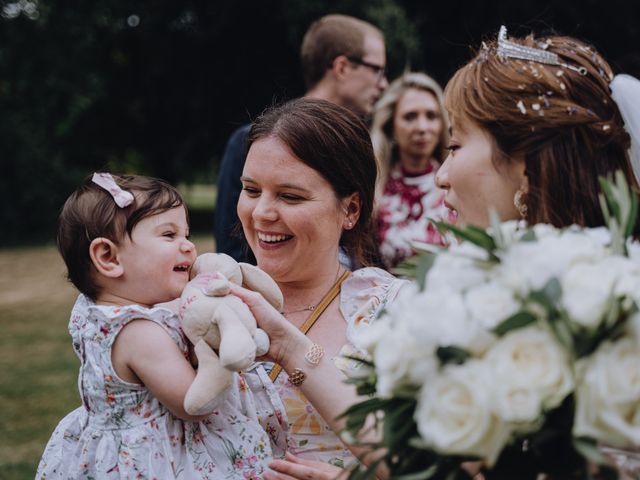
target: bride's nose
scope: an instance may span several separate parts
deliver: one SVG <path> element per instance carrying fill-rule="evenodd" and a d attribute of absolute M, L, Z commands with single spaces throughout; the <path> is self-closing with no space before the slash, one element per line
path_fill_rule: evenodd
<path fill-rule="evenodd" d="M 448 176 L 448 156 L 442 165 L 441 165 L 436 174 L 435 181 L 436 186 L 441 189 L 448 190 L 450 187 Z"/>

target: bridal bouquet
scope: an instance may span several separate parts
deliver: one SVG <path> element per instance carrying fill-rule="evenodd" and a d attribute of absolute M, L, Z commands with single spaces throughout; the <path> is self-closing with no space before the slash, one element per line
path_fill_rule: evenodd
<path fill-rule="evenodd" d="M 604 180 L 602 204 L 608 228 L 557 228 L 541 224 L 525 230 L 513 222 L 500 224 L 496 219 L 487 231 L 472 227 L 461 229 L 438 224 L 456 234 L 462 242 L 434 256 L 424 254 L 417 260 L 416 281 L 372 324 L 359 334 L 359 347 L 370 354 L 350 381 L 371 398 L 346 411 L 347 436 L 355 438 L 366 429 L 378 427 L 382 439 L 372 447 L 381 449 L 378 462 L 384 461 L 395 479 L 466 479 L 480 470 L 486 479 L 536 479 L 540 473 L 557 478 L 617 478 L 617 473 L 599 447 L 640 448 L 640 244 L 629 239 L 637 214 L 637 200 L 621 178 L 615 185 Z M 350 478 L 367 478 L 377 462 L 353 471 Z"/>

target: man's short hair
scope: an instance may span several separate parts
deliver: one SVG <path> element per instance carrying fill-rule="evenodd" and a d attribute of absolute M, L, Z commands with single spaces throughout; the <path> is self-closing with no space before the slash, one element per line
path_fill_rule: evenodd
<path fill-rule="evenodd" d="M 314 21 L 305 34 L 301 48 L 301 66 L 307 90 L 313 88 L 323 77 L 327 69 L 331 67 L 334 59 L 341 55 L 361 59 L 364 55 L 364 40 L 367 35 L 375 35 L 384 40 L 384 36 L 378 28 L 367 22 L 350 16 L 335 14 L 331 14 Z"/>

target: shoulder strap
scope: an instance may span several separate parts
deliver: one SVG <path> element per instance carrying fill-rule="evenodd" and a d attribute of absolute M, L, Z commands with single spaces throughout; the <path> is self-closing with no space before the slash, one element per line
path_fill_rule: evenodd
<path fill-rule="evenodd" d="M 340 291 L 342 282 L 352 273 L 348 270 L 346 270 L 322 299 L 316 308 L 307 319 L 300 328 L 301 333 L 306 334 L 326 309 L 333 301 Z M 269 374 L 271 381 L 274 382 L 282 370 L 282 366 L 276 363 Z"/>

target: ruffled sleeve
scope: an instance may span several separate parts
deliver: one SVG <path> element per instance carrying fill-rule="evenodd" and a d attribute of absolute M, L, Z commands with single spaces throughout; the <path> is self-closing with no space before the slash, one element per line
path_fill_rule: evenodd
<path fill-rule="evenodd" d="M 368 267 L 357 270 L 342 284 L 340 300 L 341 313 L 347 322 L 347 339 L 352 345 L 359 330 L 368 326 L 388 304 L 394 300 L 401 288 L 410 284 L 407 280 L 398 279 L 384 270 L 373 267 Z"/>
<path fill-rule="evenodd" d="M 167 308 L 161 307 L 147 308 L 139 305 L 113 306 L 98 305 L 82 295 L 72 313 L 72 317 L 69 329 L 75 344 L 77 333 L 72 331 L 72 329 L 80 332 L 85 340 L 89 340 L 101 345 L 105 348 L 110 348 L 123 327 L 131 321 L 139 319 L 149 320 L 161 326 L 178 346 L 184 354 L 188 354 L 188 344 L 180 326 L 180 322 L 176 314 Z M 77 321 L 82 318 L 86 322 L 83 328 L 78 328 Z M 81 312 L 85 314 L 73 315 Z"/>

